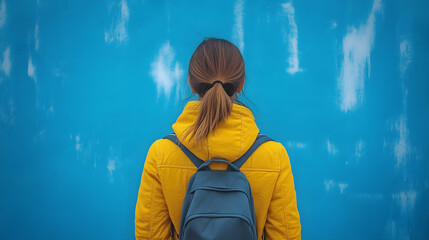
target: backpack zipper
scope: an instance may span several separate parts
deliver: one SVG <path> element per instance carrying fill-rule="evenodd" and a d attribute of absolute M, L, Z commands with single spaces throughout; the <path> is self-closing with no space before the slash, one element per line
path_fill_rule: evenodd
<path fill-rule="evenodd" d="M 232 218 L 230 217 L 240 218 L 244 220 L 247 224 L 251 230 L 251 232 L 254 232 L 254 227 L 251 223 L 251 220 L 247 217 L 243 215 L 239 214 L 225 214 L 207 213 L 202 213 L 204 214 L 198 213 L 200 214 L 194 214 L 190 216 L 188 216 L 185 220 L 185 224 L 183 228 L 185 230 L 189 222 L 190 221 L 196 218 L 204 217 L 213 218 Z"/>
<path fill-rule="evenodd" d="M 237 191 L 235 192 L 240 192 L 244 193 L 247 197 L 249 201 L 251 200 L 250 197 L 247 192 L 241 189 L 237 188 L 224 188 L 216 187 L 204 186 L 200 186 L 195 188 L 189 193 L 192 194 L 197 190 L 209 190 L 225 192 L 232 192 Z"/>

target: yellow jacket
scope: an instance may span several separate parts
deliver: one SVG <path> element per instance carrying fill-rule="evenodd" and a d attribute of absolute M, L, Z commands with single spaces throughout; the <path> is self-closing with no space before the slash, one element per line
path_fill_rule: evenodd
<path fill-rule="evenodd" d="M 180 225 L 181 210 L 189 178 L 196 172 L 196 168 L 179 147 L 167 139 L 158 139 L 150 147 L 144 165 L 135 212 L 135 233 L 136 239 L 170 239 L 170 217 L 177 232 Z M 275 240 L 288 239 L 301 239 L 301 228 L 299 214 L 297 208 L 296 195 L 289 157 L 283 145 L 278 142 L 270 141 L 261 145 L 249 158 L 240 169 L 248 178 L 254 200 L 258 239 L 271 239 Z M 198 118 L 199 101 L 188 101 L 182 113 L 172 127 L 178 138 L 184 145 L 198 157 L 205 161 L 212 158 L 222 158 L 230 161 L 234 161 L 247 151 L 254 141 L 259 131 L 252 113 L 248 108 L 234 103 L 231 114 L 225 121 L 219 124 L 215 131 L 210 134 L 202 147 L 190 147 L 180 134 Z M 210 165 L 210 169 L 226 169 L 226 163 L 215 162 Z"/>

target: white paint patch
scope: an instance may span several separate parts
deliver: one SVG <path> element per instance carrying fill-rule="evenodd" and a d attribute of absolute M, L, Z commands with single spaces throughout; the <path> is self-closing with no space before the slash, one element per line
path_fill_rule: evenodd
<path fill-rule="evenodd" d="M 39 48 L 39 28 L 38 21 L 35 26 L 34 34 L 35 44 L 35 50 L 38 50 Z"/>
<path fill-rule="evenodd" d="M 174 51 L 170 44 L 168 40 L 161 48 L 158 55 L 155 59 L 151 64 L 151 71 L 150 73 L 153 78 L 155 83 L 157 87 L 158 99 L 162 91 L 169 100 L 171 93 L 171 91 L 174 85 L 176 85 L 177 91 L 180 87 L 180 82 L 179 80 L 182 76 L 184 72 L 179 63 L 179 62 L 174 60 L 175 56 Z"/>
<path fill-rule="evenodd" d="M 394 153 L 396 160 L 396 167 L 398 167 L 401 165 L 406 165 L 406 161 L 410 152 L 409 136 L 409 132 L 407 126 L 407 119 L 406 117 L 403 113 L 400 117 L 400 119 L 396 122 L 395 127 L 399 135 L 399 138 L 395 141 L 394 148 Z"/>
<path fill-rule="evenodd" d="M 404 214 L 406 214 L 413 210 L 415 205 L 417 195 L 416 191 L 412 190 L 410 190 L 405 192 L 405 191 L 393 195 L 393 198 L 399 201 L 400 209 L 401 207 L 401 212 Z"/>
<path fill-rule="evenodd" d="M 62 69 L 62 67 L 58 67 L 53 70 L 53 75 L 56 77 L 64 79 L 68 77 L 68 76 Z M 63 62 L 61 62 L 61 65 L 63 65 Z"/>
<path fill-rule="evenodd" d="M 289 3 L 285 3 L 281 4 L 282 7 L 285 14 L 287 15 L 289 24 L 289 30 L 287 34 L 288 47 L 289 55 L 290 53 L 288 60 L 289 67 L 286 69 L 289 74 L 293 75 L 298 72 L 302 72 L 302 70 L 299 66 L 298 51 L 298 31 L 297 26 L 295 20 L 295 11 L 293 5 L 292 7 L 292 2 L 287 2 Z"/>
<path fill-rule="evenodd" d="M 12 98 L 10 98 L 9 101 L 9 124 L 11 125 L 15 125 L 15 112 L 16 110 L 14 102 Z"/>
<path fill-rule="evenodd" d="M 120 9 L 121 10 L 117 13 L 116 13 L 114 22 L 112 24 L 110 31 L 106 31 L 104 32 L 105 42 L 110 43 L 116 41 L 120 43 L 122 42 L 126 42 L 128 39 L 127 29 L 129 18 L 129 11 L 126 0 L 122 0 L 118 5 L 118 9 Z"/>
<path fill-rule="evenodd" d="M 406 109 L 407 104 L 406 104 L 408 92 L 407 86 L 405 84 L 406 79 L 405 74 L 411 62 L 411 46 L 407 39 L 402 40 L 399 46 L 400 54 L 399 68 L 400 68 L 403 98 L 403 112 L 397 121 L 393 124 L 391 124 L 391 131 L 396 130 L 398 134 L 398 138 L 394 142 L 393 150 L 396 161 L 396 167 L 405 166 L 411 152 L 411 146 L 409 142 L 409 131 L 407 126 L 407 122 Z"/>
<path fill-rule="evenodd" d="M 244 0 L 236 0 L 234 8 L 235 23 L 233 27 L 233 38 L 238 44 L 238 49 L 239 47 L 241 53 L 243 53 L 244 49 L 244 39 L 243 20 L 243 19 Z"/>
<path fill-rule="evenodd" d="M 306 148 L 306 144 L 301 142 L 296 142 L 288 141 L 287 143 L 288 147 L 302 149 Z"/>
<path fill-rule="evenodd" d="M 340 92 L 340 105 L 342 111 L 346 112 L 355 108 L 358 103 L 362 102 L 364 94 L 364 85 L 366 76 L 365 71 L 366 69 L 368 77 L 370 76 L 370 53 L 373 46 L 375 31 L 375 15 L 381 8 L 381 0 L 374 0 L 371 12 L 365 24 L 361 24 L 357 29 L 353 26 L 348 28 L 348 32 L 343 39 L 343 44 L 342 48 L 343 54 L 343 58 L 340 76 L 337 80 L 338 87 Z"/>
<path fill-rule="evenodd" d="M 406 80 L 405 75 L 411 62 L 411 45 L 408 40 L 404 39 L 400 44 L 399 48 L 400 52 L 400 56 L 399 67 L 401 75 L 402 90 L 403 94 L 403 105 L 404 111 L 405 111 L 407 103 L 405 102 L 407 101 L 408 89 L 405 83 Z"/>
<path fill-rule="evenodd" d="M 1 1 L 0 10 L 0 28 L 3 27 L 6 21 L 6 5 L 5 0 L 3 0 Z"/>
<path fill-rule="evenodd" d="M 336 148 L 334 144 L 331 143 L 329 139 L 327 141 L 327 149 L 328 153 L 334 155 L 338 153 L 338 149 Z"/>
<path fill-rule="evenodd" d="M 398 237 L 400 235 L 396 226 L 396 222 L 393 220 L 389 220 L 385 227 L 385 231 L 386 239 L 396 240 L 401 239 L 405 239 L 409 240 L 409 239 L 402 236 L 402 238 Z"/>
<path fill-rule="evenodd" d="M 335 184 L 333 180 L 328 180 L 330 181 L 326 180 L 325 179 L 324 183 L 326 191 L 329 191 Z"/>
<path fill-rule="evenodd" d="M 332 30 L 333 29 L 337 27 L 337 23 L 334 21 L 331 25 Z"/>
<path fill-rule="evenodd" d="M 355 157 L 357 158 L 361 158 L 363 156 L 364 152 L 365 142 L 362 140 L 361 140 L 357 142 L 355 148 Z"/>
<path fill-rule="evenodd" d="M 43 130 L 40 130 L 38 134 L 34 136 L 33 141 L 35 142 L 39 142 L 45 139 L 45 134 L 46 136 L 45 131 L 45 129 L 41 129 Z"/>
<path fill-rule="evenodd" d="M 384 197 L 383 194 L 379 193 L 375 194 L 363 193 L 358 193 L 360 194 L 355 194 L 353 195 L 360 199 L 367 200 L 375 200 L 379 201 L 383 200 Z"/>
<path fill-rule="evenodd" d="M 117 158 L 109 158 L 108 161 L 107 168 L 111 176 L 112 176 L 114 170 L 116 170 L 116 168 Z"/>
<path fill-rule="evenodd" d="M 340 189 L 340 193 L 342 194 L 344 190 L 344 189 L 348 187 L 348 184 L 344 183 L 339 183 L 338 185 Z"/>
<path fill-rule="evenodd" d="M 30 56 L 28 63 L 28 70 L 27 72 L 29 77 L 33 78 L 33 79 L 36 84 L 37 80 L 36 75 L 35 76 L 36 72 L 36 68 L 33 64 L 31 57 Z"/>
<path fill-rule="evenodd" d="M 401 74 L 403 74 L 407 71 L 408 67 L 411 62 L 411 46 L 408 40 L 403 40 L 400 44 L 400 68 Z"/>
<path fill-rule="evenodd" d="M 8 77 L 10 74 L 11 67 L 10 52 L 10 47 L 8 47 L 4 50 L 3 55 L 3 60 L 1 64 L 1 69 Z"/>
<path fill-rule="evenodd" d="M 75 142 L 76 150 L 77 151 L 82 151 L 82 144 L 80 142 L 80 136 L 78 135 L 77 134 L 75 138 L 76 144 Z M 72 138 L 72 135 L 71 136 Z"/>
<path fill-rule="evenodd" d="M 341 194 L 343 194 L 344 190 L 348 187 L 348 184 L 346 183 L 336 183 L 335 181 L 331 180 L 324 180 L 325 189 L 326 191 L 330 191 L 334 187 L 338 186 Z"/>

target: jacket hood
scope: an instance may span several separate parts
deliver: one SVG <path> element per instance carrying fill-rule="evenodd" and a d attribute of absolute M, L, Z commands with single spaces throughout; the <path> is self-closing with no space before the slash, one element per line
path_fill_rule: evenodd
<path fill-rule="evenodd" d="M 244 106 L 234 103 L 230 115 L 216 127 L 216 129 L 208 135 L 207 139 L 199 146 L 195 145 L 193 139 L 188 143 L 191 133 L 185 140 L 183 137 L 185 130 L 193 124 L 197 120 L 199 112 L 200 101 L 189 101 L 184 108 L 183 112 L 179 116 L 177 120 L 172 126 L 173 129 L 180 142 L 203 161 L 214 158 L 222 158 L 230 162 L 234 161 L 244 154 L 248 150 L 255 140 L 259 131 L 259 130 L 254 120 L 254 117 L 251 110 Z"/>

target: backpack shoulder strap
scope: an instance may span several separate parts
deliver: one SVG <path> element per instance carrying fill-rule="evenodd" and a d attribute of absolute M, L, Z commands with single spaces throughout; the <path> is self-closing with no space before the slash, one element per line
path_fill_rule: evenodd
<path fill-rule="evenodd" d="M 203 163 L 204 163 L 204 161 L 200 159 L 187 148 L 179 141 L 175 133 L 172 133 L 168 135 L 162 138 L 164 139 L 168 139 L 170 140 L 180 147 L 181 149 L 194 164 L 197 168 Z"/>
<path fill-rule="evenodd" d="M 233 162 L 232 163 L 239 168 L 241 167 L 252 154 L 260 145 L 268 141 L 274 141 L 274 140 L 267 136 L 263 134 L 258 134 L 256 139 L 255 141 L 249 149 L 239 158 Z"/>

